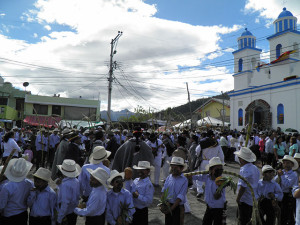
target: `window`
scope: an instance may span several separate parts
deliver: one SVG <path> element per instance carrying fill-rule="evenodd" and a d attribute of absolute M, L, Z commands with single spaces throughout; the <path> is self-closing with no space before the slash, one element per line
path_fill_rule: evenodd
<path fill-rule="evenodd" d="M 21 111 L 25 110 L 24 109 L 24 99 L 16 99 L 16 110 Z"/>
<path fill-rule="evenodd" d="M 288 30 L 288 20 L 286 18 L 284 21 L 284 30 Z"/>
<path fill-rule="evenodd" d="M 279 43 L 276 47 L 276 58 L 277 58 L 281 55 L 282 45 L 280 44 Z"/>
<path fill-rule="evenodd" d="M 256 67 L 256 59 L 254 58 L 251 59 L 251 65 L 253 71 Z"/>
<path fill-rule="evenodd" d="M 61 115 L 61 106 L 56 105 L 52 105 L 52 114 L 59 115 Z"/>
<path fill-rule="evenodd" d="M 238 126 L 243 126 L 243 111 L 244 110 L 240 109 L 238 111 Z"/>
<path fill-rule="evenodd" d="M 0 97 L 0 105 L 7 105 L 8 101 L 8 98 Z"/>
<path fill-rule="evenodd" d="M 243 69 L 243 60 L 241 59 L 239 59 L 238 64 L 238 72 L 241 72 Z"/>
<path fill-rule="evenodd" d="M 96 120 L 97 114 L 96 116 L 97 110 L 96 108 L 79 107 L 65 106 L 64 109 L 64 118 L 68 120 L 81 120 L 86 116 L 92 121 Z"/>
<path fill-rule="evenodd" d="M 46 115 L 48 115 L 48 105 L 33 104 L 33 114 Z"/>
<path fill-rule="evenodd" d="M 4 114 L 5 112 L 5 107 L 1 107 L 0 112 L 0 114 Z"/>
<path fill-rule="evenodd" d="M 279 32 L 282 32 L 282 21 L 279 21 Z"/>
<path fill-rule="evenodd" d="M 283 104 L 278 104 L 277 109 L 277 124 L 284 124 L 284 108 Z"/>

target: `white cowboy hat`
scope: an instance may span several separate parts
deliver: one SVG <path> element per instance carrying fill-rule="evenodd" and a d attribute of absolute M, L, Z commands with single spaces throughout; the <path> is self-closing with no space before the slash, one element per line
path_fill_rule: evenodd
<path fill-rule="evenodd" d="M 79 175 L 81 171 L 81 167 L 73 160 L 69 159 L 65 159 L 62 165 L 57 165 L 58 169 L 62 172 L 62 174 L 68 177 L 74 178 L 78 176 Z"/>
<path fill-rule="evenodd" d="M 106 151 L 104 147 L 102 146 L 96 146 L 93 150 L 93 151 L 90 157 L 89 158 L 89 162 L 92 164 L 97 164 L 108 158 L 111 154 L 111 152 L 110 151 Z"/>
<path fill-rule="evenodd" d="M 213 158 L 209 160 L 209 164 L 205 166 L 207 167 L 204 169 L 208 170 L 212 167 L 215 166 L 220 165 L 224 166 L 224 164 L 219 157 L 213 157 Z"/>
<path fill-rule="evenodd" d="M 62 135 L 64 135 L 68 134 L 72 132 L 69 128 L 66 128 L 62 131 Z"/>
<path fill-rule="evenodd" d="M 292 170 L 296 170 L 299 166 L 297 161 L 291 156 L 289 155 L 285 155 L 284 158 L 279 160 L 280 162 L 287 161 L 291 161 L 293 164 Z"/>
<path fill-rule="evenodd" d="M 103 169 L 99 167 L 98 168 L 94 170 L 90 168 L 87 169 L 88 172 L 97 180 L 104 186 L 107 188 L 107 182 L 106 184 L 108 177 L 109 179 L 109 174 Z"/>
<path fill-rule="evenodd" d="M 134 165 L 133 168 L 134 169 L 138 169 L 136 170 L 141 169 L 152 169 L 153 168 L 150 164 L 150 162 L 146 161 L 139 161 L 138 164 L 138 166 Z"/>
<path fill-rule="evenodd" d="M 300 159 L 300 153 L 295 153 L 294 158 L 295 159 Z"/>
<path fill-rule="evenodd" d="M 9 180 L 15 182 L 20 182 L 24 180 L 25 179 L 33 164 L 27 161 L 23 158 L 15 158 L 10 160 L 4 174 L 8 179 Z"/>
<path fill-rule="evenodd" d="M 40 167 L 33 175 L 33 176 L 41 179 L 48 182 L 52 181 L 51 178 L 51 171 L 47 169 Z"/>
<path fill-rule="evenodd" d="M 124 172 L 119 173 L 117 170 L 112 170 L 110 174 L 110 176 L 107 180 L 108 186 L 109 188 L 113 188 L 113 186 L 111 184 L 112 180 L 117 177 L 119 176 L 123 177 L 121 178 L 124 179 Z"/>
<path fill-rule="evenodd" d="M 183 166 L 183 170 L 184 172 L 187 168 L 187 164 L 185 163 L 183 158 L 174 156 L 173 158 L 172 156 L 171 162 L 168 164 L 172 165 L 176 165 Z"/>
<path fill-rule="evenodd" d="M 244 160 L 248 162 L 254 162 L 256 161 L 256 157 L 254 153 L 248 148 L 247 147 L 243 147 L 240 149 L 241 150 L 233 153 L 238 156 L 238 157 L 243 159 Z"/>
<path fill-rule="evenodd" d="M 274 171 L 275 172 L 276 171 L 272 166 L 268 165 L 264 165 L 262 168 L 262 173 L 266 172 L 267 171 Z"/>
<path fill-rule="evenodd" d="M 60 129 L 56 128 L 52 131 L 54 132 L 58 132 L 59 130 Z"/>
<path fill-rule="evenodd" d="M 85 134 L 89 134 L 90 130 L 89 132 L 89 129 L 88 129 L 83 132 L 84 136 Z"/>
<path fill-rule="evenodd" d="M 39 130 L 45 132 L 45 128 L 43 127 Z"/>

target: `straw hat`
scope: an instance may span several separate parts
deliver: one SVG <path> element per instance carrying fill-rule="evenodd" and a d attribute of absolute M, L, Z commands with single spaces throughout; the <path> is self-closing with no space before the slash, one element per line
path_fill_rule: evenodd
<path fill-rule="evenodd" d="M 47 169 L 40 167 L 33 175 L 33 176 L 41 179 L 48 182 L 52 181 L 51 178 L 51 171 Z"/>
<path fill-rule="evenodd" d="M 90 168 L 87 168 L 87 171 L 97 180 L 104 186 L 107 187 L 107 182 L 106 184 L 108 177 L 109 179 L 109 174 L 102 168 L 98 167 L 98 168 L 94 170 Z"/>
<path fill-rule="evenodd" d="M 256 157 L 255 155 L 250 149 L 246 147 L 243 147 L 239 150 L 241 151 L 235 152 L 233 153 L 235 154 L 239 157 L 248 162 L 254 162 L 256 161 Z"/>
<path fill-rule="evenodd" d="M 289 161 L 293 163 L 293 165 L 292 170 L 296 170 L 299 166 L 297 161 L 291 156 L 289 155 L 285 155 L 284 158 L 279 160 L 281 162 L 285 161 Z"/>
<path fill-rule="evenodd" d="M 139 161 L 138 164 L 138 166 L 134 165 L 133 168 L 134 169 L 138 169 L 136 170 L 141 169 L 152 169 L 153 168 L 150 164 L 150 162 L 146 161 Z"/>
<path fill-rule="evenodd" d="M 177 165 L 185 167 L 183 169 L 184 172 L 187 168 L 187 167 L 186 163 L 185 163 L 183 158 L 174 156 L 169 164 L 172 165 Z"/>
<path fill-rule="evenodd" d="M 294 158 L 295 159 L 300 159 L 300 153 L 295 153 Z"/>
<path fill-rule="evenodd" d="M 93 151 L 89 159 L 90 163 L 93 164 L 97 164 L 108 158 L 111 154 L 111 152 L 110 151 L 106 151 L 104 147 L 102 146 L 96 146 L 93 150 Z"/>
<path fill-rule="evenodd" d="M 268 171 L 274 171 L 275 172 L 276 171 L 272 166 L 268 165 L 264 165 L 262 168 L 262 173 L 264 173 Z"/>
<path fill-rule="evenodd" d="M 72 132 L 69 128 L 65 128 L 62 132 L 62 135 L 66 135 L 71 133 Z"/>
<path fill-rule="evenodd" d="M 117 170 L 112 170 L 110 176 L 107 180 L 108 186 L 109 188 L 113 188 L 113 186 L 111 184 L 112 180 L 117 177 L 119 176 L 123 177 L 121 178 L 124 179 L 124 172 L 119 173 Z"/>
<path fill-rule="evenodd" d="M 79 175 L 81 171 L 81 167 L 77 164 L 76 164 L 74 160 L 69 159 L 65 159 L 62 165 L 57 165 L 58 169 L 62 172 L 62 174 L 68 177 L 74 178 L 78 176 Z"/>
<path fill-rule="evenodd" d="M 74 141 L 78 139 L 81 139 L 81 137 L 75 133 L 72 133 L 69 139 L 67 140 L 70 141 Z"/>
<path fill-rule="evenodd" d="M 15 182 L 20 182 L 24 180 L 25 179 L 33 164 L 27 161 L 23 158 L 15 158 L 10 160 L 6 169 L 4 173 L 8 180 Z"/>
<path fill-rule="evenodd" d="M 224 164 L 219 157 L 213 157 L 213 158 L 209 160 L 209 164 L 207 165 L 206 166 L 206 170 L 208 170 L 212 167 L 215 166 L 220 165 L 224 166 Z"/>

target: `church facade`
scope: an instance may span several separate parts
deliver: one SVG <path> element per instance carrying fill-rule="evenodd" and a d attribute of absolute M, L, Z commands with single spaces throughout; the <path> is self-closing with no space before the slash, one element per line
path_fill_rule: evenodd
<path fill-rule="evenodd" d="M 242 130 L 249 122 L 250 115 L 253 115 L 253 123 L 255 123 L 262 129 L 267 129 L 280 127 L 283 131 L 287 128 L 292 128 L 300 131 L 300 55 L 299 51 L 300 41 L 300 33 L 297 29 L 297 18 L 289 11 L 287 11 L 285 7 L 278 17 L 273 23 L 275 33 L 267 38 L 269 42 L 270 58 L 270 63 L 264 63 L 260 57 L 261 49 L 256 48 L 256 39 L 254 35 L 246 29 L 238 39 L 238 50 L 233 52 L 234 58 L 234 90 L 229 92 L 230 100 L 230 117 L 231 129 Z"/>

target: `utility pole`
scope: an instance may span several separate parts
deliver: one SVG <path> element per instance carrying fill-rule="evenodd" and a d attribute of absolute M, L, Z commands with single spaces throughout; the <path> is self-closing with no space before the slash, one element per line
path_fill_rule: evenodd
<path fill-rule="evenodd" d="M 191 104 L 190 99 L 190 95 L 188 86 L 188 82 L 186 82 L 188 96 L 189 106 L 190 116 L 191 120 L 190 118 L 191 127 L 191 131 L 193 129 L 192 118 Z"/>
<path fill-rule="evenodd" d="M 223 132 L 224 130 L 224 125 L 225 115 L 224 102 L 224 96 L 223 91 L 220 92 L 222 93 L 223 105 L 222 118 Z"/>
<path fill-rule="evenodd" d="M 113 73 L 113 63 L 114 65 L 113 58 L 114 54 L 116 54 L 116 49 L 115 51 L 116 43 L 117 43 L 119 38 L 121 37 L 123 33 L 122 31 L 118 31 L 118 32 L 117 36 L 113 39 L 112 40 L 110 44 L 111 44 L 110 62 L 109 76 L 108 81 L 109 81 L 108 90 L 108 102 L 107 117 L 108 115 L 107 127 L 108 129 L 111 125 L 111 101 L 112 91 Z"/>

